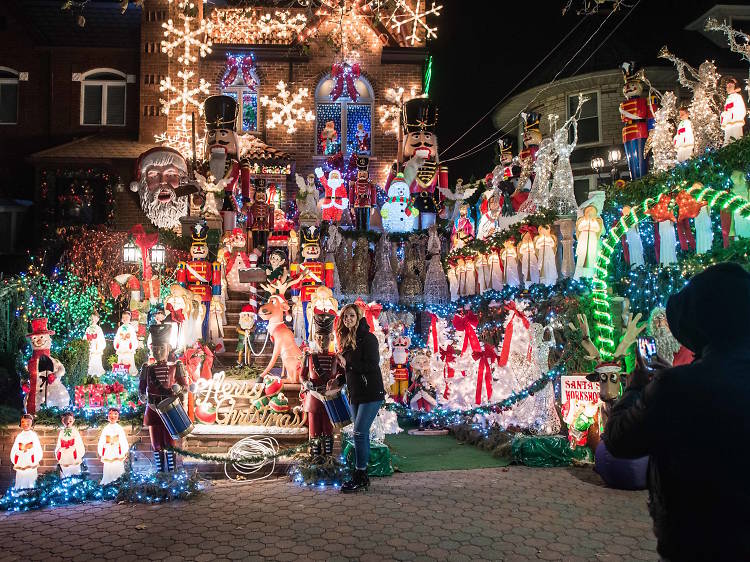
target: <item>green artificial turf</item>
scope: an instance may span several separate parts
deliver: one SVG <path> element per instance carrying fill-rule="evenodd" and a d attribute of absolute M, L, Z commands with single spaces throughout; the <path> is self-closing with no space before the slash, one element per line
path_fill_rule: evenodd
<path fill-rule="evenodd" d="M 495 458 L 490 453 L 468 444 L 461 444 L 452 435 L 428 436 L 413 436 L 405 433 L 386 436 L 386 443 L 390 447 L 394 469 L 401 472 L 415 472 L 449 470 L 460 470 L 508 466 L 511 458 Z"/>

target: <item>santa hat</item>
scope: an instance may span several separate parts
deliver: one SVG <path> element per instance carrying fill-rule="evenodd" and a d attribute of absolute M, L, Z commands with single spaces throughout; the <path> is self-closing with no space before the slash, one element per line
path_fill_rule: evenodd
<path fill-rule="evenodd" d="M 135 181 L 140 181 L 144 172 L 152 166 L 174 165 L 186 174 L 188 171 L 187 164 L 183 156 L 176 150 L 172 148 L 162 146 L 158 146 L 150 149 L 141 154 L 136 161 Z"/>
<path fill-rule="evenodd" d="M 42 335 L 55 335 L 55 332 L 47 329 L 48 318 L 44 318 L 31 319 L 31 327 L 32 333 L 27 334 L 27 337 L 30 337 Z"/>
<path fill-rule="evenodd" d="M 242 306 L 241 310 L 241 314 L 244 313 L 249 313 L 255 315 L 257 315 L 257 307 L 255 307 L 250 304 L 246 304 Z"/>
<path fill-rule="evenodd" d="M 267 375 L 264 379 L 264 392 L 266 396 L 272 396 L 276 395 L 280 391 L 283 386 L 282 380 L 278 376 Z"/>
<path fill-rule="evenodd" d="M 279 392 L 270 399 L 269 405 L 272 410 L 280 413 L 289 411 L 289 405 L 288 400 L 283 393 Z"/>

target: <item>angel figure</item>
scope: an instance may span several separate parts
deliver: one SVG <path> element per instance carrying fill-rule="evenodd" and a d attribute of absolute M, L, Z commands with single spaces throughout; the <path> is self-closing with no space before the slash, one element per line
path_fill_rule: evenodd
<path fill-rule="evenodd" d="M 317 225 L 320 221 L 320 213 L 318 208 L 319 194 L 317 187 L 315 185 L 315 178 L 313 174 L 308 174 L 306 182 L 298 172 L 295 176 L 298 189 L 296 197 L 300 221 L 304 223 L 306 221 L 314 221 Z"/>
<path fill-rule="evenodd" d="M 219 211 L 220 207 L 223 202 L 223 198 L 225 191 L 226 180 L 222 179 L 218 183 L 214 183 L 212 175 L 207 178 L 196 172 L 196 180 L 201 190 L 204 194 L 204 203 L 201 209 L 201 216 L 205 218 L 220 218 L 221 215 Z"/>
<path fill-rule="evenodd" d="M 439 187 L 440 192 L 444 195 L 446 199 L 453 201 L 450 222 L 454 224 L 459 217 L 462 204 L 474 194 L 477 188 L 468 188 L 463 186 L 463 180 L 459 178 L 456 183 L 455 192 L 453 192 L 447 188 Z"/>

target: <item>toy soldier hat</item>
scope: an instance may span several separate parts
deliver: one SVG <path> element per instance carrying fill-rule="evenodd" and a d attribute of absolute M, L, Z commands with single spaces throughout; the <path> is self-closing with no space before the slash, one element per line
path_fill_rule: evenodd
<path fill-rule="evenodd" d="M 209 131 L 220 129 L 226 129 L 235 130 L 236 126 L 237 108 L 237 101 L 230 95 L 220 95 L 208 96 L 204 102 L 204 111 L 206 122 L 206 126 Z"/>
<path fill-rule="evenodd" d="M 541 116 L 538 112 L 531 112 L 527 113 L 521 113 L 524 120 L 524 130 L 526 131 L 534 129 L 535 130 L 539 130 L 539 127 Z"/>
<path fill-rule="evenodd" d="M 325 312 L 327 313 L 318 313 L 314 314 L 313 318 L 315 325 L 316 333 L 323 335 L 329 335 L 332 333 L 335 319 L 335 315 Z"/>
<path fill-rule="evenodd" d="M 500 139 L 499 144 L 501 153 L 505 154 L 512 153 L 512 142 L 508 139 L 502 138 L 504 139 Z"/>
<path fill-rule="evenodd" d="M 644 72 L 642 68 L 636 62 L 632 61 L 624 61 L 620 66 L 623 74 L 623 78 L 625 82 L 636 80 L 642 80 L 644 77 Z"/>
<path fill-rule="evenodd" d="M 165 345 L 169 344 L 172 331 L 172 323 L 164 323 L 162 324 L 154 324 L 149 327 L 149 331 L 153 345 Z"/>
<path fill-rule="evenodd" d="M 191 233 L 193 244 L 206 244 L 208 228 L 206 221 L 201 219 L 194 223 L 191 229 Z"/>
<path fill-rule="evenodd" d="M 369 166 L 369 157 L 360 155 L 359 154 L 356 158 L 356 163 L 358 171 L 359 170 L 367 170 Z"/>
<path fill-rule="evenodd" d="M 414 98 L 404 103 L 402 111 L 402 121 L 404 132 L 409 133 L 424 131 L 435 132 L 437 122 L 438 112 L 437 108 L 433 102 L 427 98 Z"/>
<path fill-rule="evenodd" d="M 32 333 L 27 334 L 27 338 L 28 337 L 43 335 L 55 335 L 55 332 L 47 329 L 48 318 L 38 318 L 31 320 L 31 327 Z"/>
<path fill-rule="evenodd" d="M 320 235 L 320 230 L 315 226 L 310 226 L 302 229 L 302 246 L 315 245 L 319 245 Z"/>

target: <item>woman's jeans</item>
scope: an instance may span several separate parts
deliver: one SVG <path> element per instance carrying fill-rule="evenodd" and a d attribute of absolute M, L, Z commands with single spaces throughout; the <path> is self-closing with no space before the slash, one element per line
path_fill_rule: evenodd
<path fill-rule="evenodd" d="M 355 468 L 359 470 L 366 470 L 368 465 L 370 452 L 370 429 L 383 401 L 380 400 L 376 401 L 368 402 L 357 404 L 352 404 L 352 409 L 354 421 L 353 428 L 353 434 L 355 450 Z"/>

